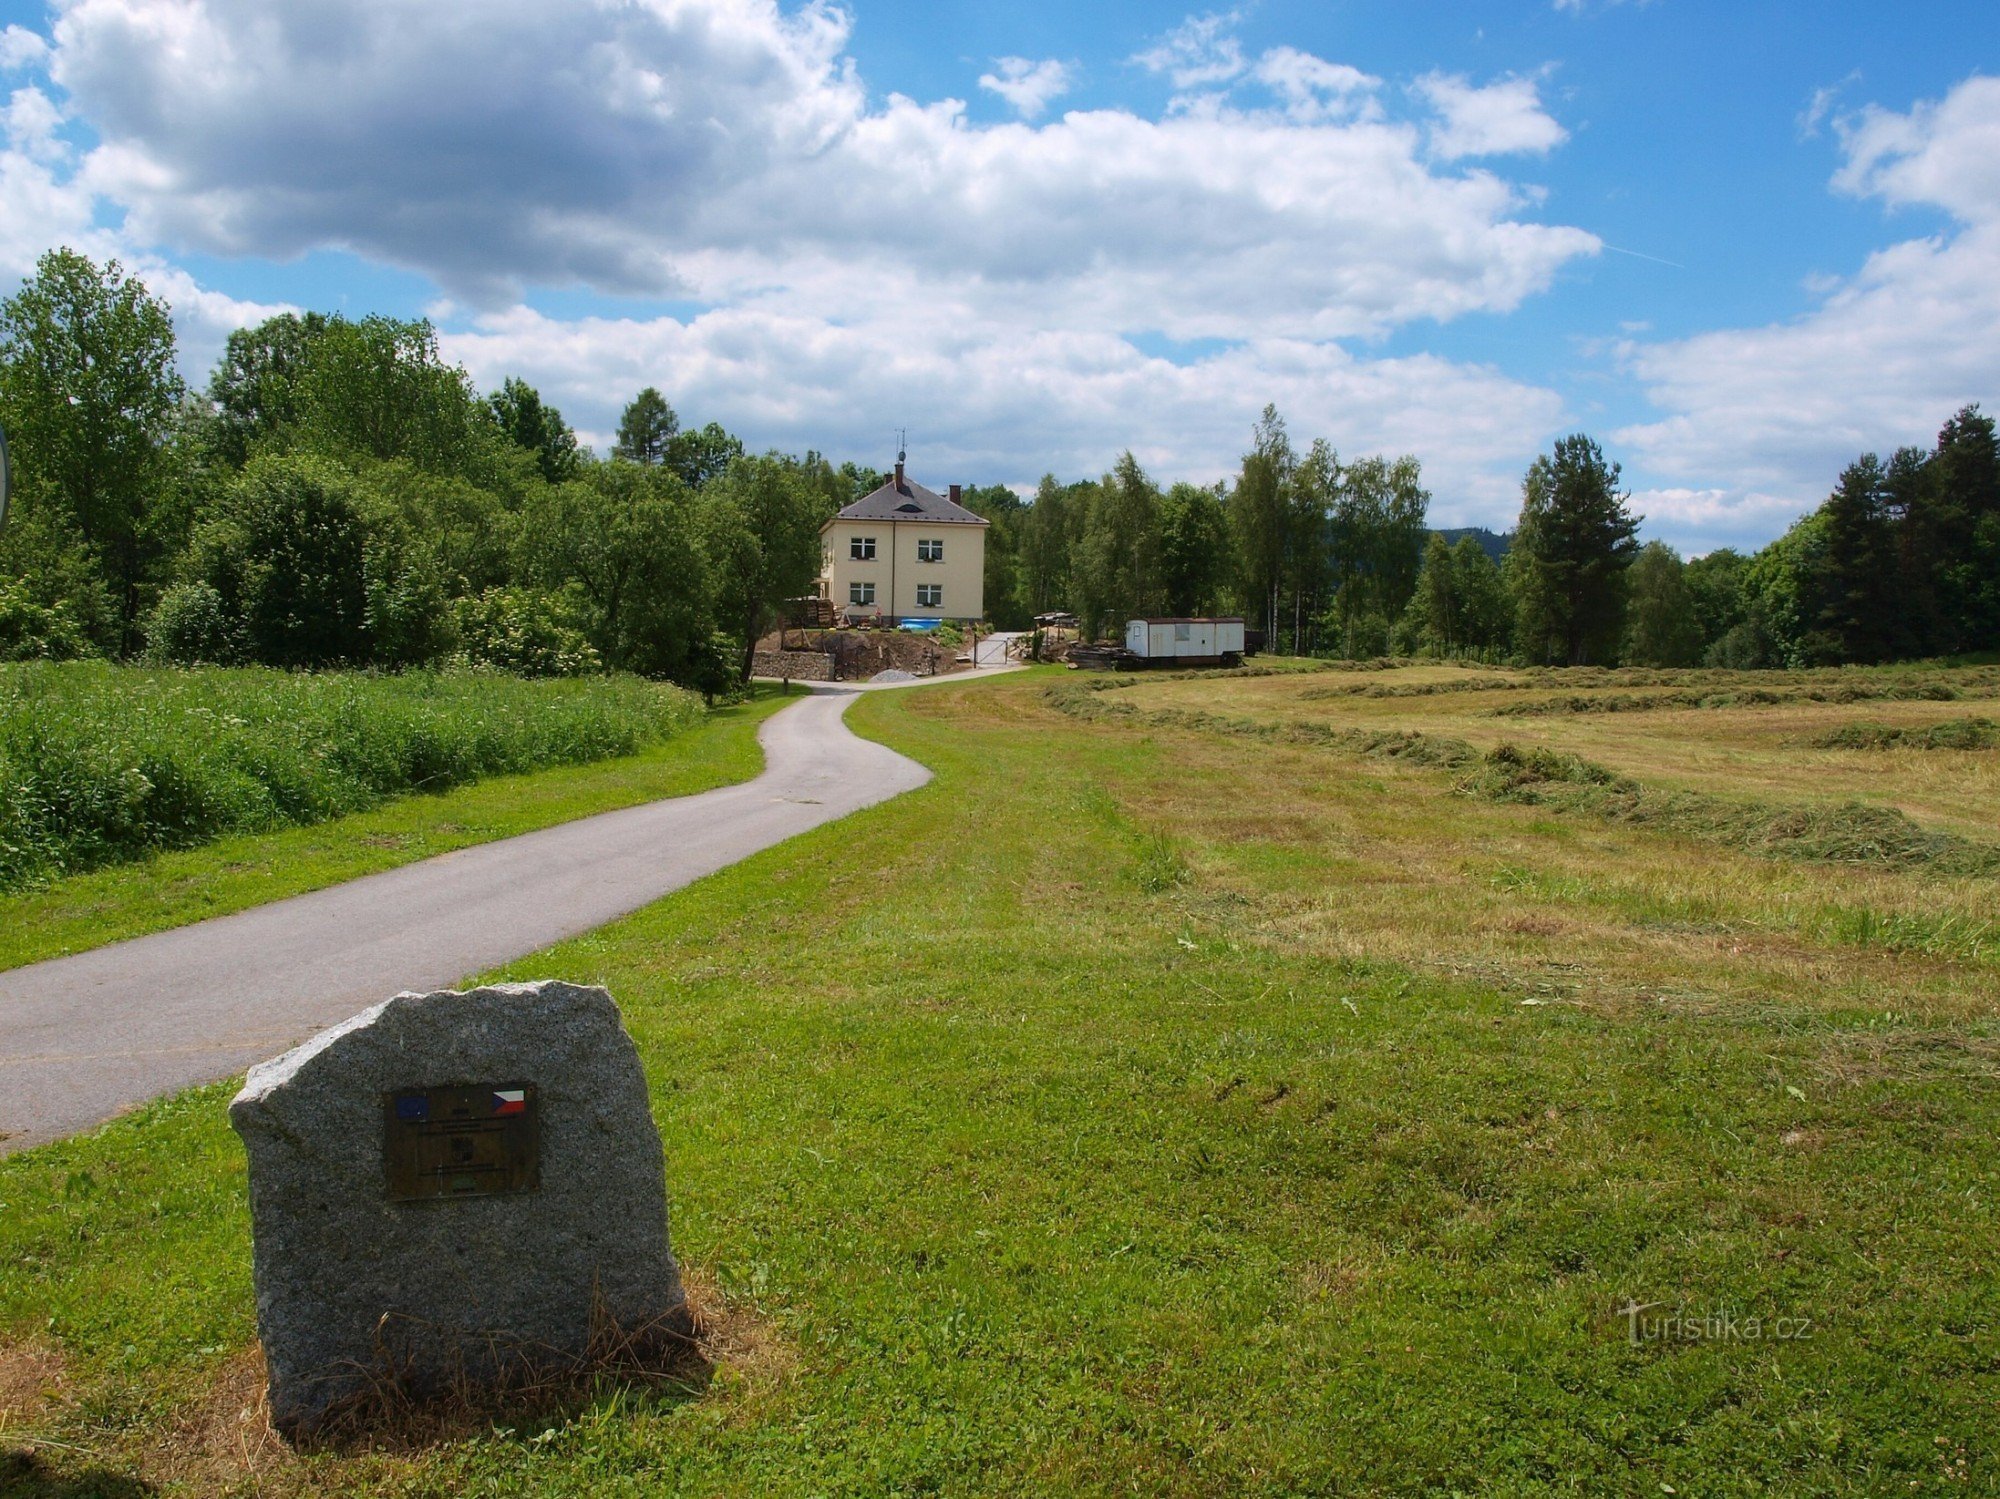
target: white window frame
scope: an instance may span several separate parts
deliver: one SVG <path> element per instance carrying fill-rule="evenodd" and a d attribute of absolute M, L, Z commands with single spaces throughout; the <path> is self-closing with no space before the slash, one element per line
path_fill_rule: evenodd
<path fill-rule="evenodd" d="M 849 607 L 859 607 L 874 606 L 876 599 L 876 586 L 873 582 L 851 581 L 849 587 Z"/>
<path fill-rule="evenodd" d="M 1190 624 L 1177 622 L 1174 626 L 1174 640 L 1178 643 L 1192 641 L 1192 628 Z"/>
<path fill-rule="evenodd" d="M 865 561 L 873 561 L 876 557 L 877 538 L 870 536 L 862 536 L 856 535 L 850 537 L 850 560 Z"/>
<path fill-rule="evenodd" d="M 942 584 L 917 584 L 917 604 L 918 608 L 937 609 L 942 607 Z"/>
<path fill-rule="evenodd" d="M 941 563 L 944 559 L 944 542 L 942 538 L 919 538 L 917 545 L 918 549 L 917 558 L 919 562 L 930 563 Z"/>

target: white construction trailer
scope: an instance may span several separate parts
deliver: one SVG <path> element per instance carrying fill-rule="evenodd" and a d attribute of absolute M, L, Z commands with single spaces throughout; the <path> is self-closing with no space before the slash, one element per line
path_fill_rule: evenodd
<path fill-rule="evenodd" d="M 1127 623 L 1125 649 L 1148 665 L 1233 665 L 1240 664 L 1245 648 L 1245 621 L 1240 617 L 1200 617 L 1132 619 Z"/>

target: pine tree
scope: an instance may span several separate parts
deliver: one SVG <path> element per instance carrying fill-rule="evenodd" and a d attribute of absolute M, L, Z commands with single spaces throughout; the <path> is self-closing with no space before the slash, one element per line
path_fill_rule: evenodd
<path fill-rule="evenodd" d="M 1609 660 L 1623 637 L 1626 570 L 1638 549 L 1635 537 L 1639 519 L 1626 508 L 1628 496 L 1618 492 L 1619 465 L 1607 462 L 1595 442 L 1583 434 L 1560 438 L 1551 454 L 1537 458 L 1524 479 L 1523 506 L 1508 558 L 1510 582 L 1517 602 L 1519 645 L 1530 660 L 1578 665 Z"/>

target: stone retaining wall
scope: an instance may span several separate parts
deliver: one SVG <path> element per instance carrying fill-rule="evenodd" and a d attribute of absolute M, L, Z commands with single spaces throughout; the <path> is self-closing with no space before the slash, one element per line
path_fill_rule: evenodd
<path fill-rule="evenodd" d="M 822 652 L 798 651 L 757 651 L 753 661 L 753 675 L 766 678 L 787 678 L 798 681 L 833 681 L 831 657 Z"/>

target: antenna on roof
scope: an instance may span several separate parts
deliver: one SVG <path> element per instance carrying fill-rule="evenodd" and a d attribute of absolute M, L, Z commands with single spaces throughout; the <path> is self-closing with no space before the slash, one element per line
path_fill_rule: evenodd
<path fill-rule="evenodd" d="M 898 428 L 898 444 L 897 461 L 899 465 L 906 463 L 907 433 L 907 428 Z"/>

